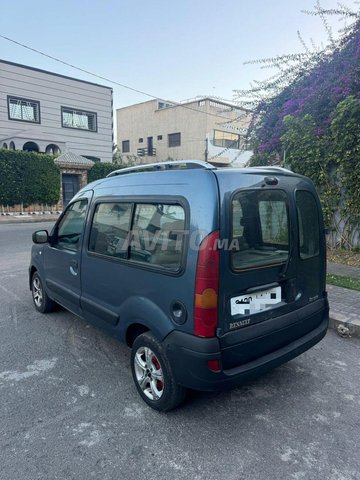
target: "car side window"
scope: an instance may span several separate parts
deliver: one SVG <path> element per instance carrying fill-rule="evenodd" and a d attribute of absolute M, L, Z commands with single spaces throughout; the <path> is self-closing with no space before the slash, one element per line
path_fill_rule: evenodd
<path fill-rule="evenodd" d="M 180 269 L 183 246 L 185 229 L 185 214 L 184 209 L 180 205 L 160 204 L 137 204 L 135 208 L 135 213 L 132 232 L 132 236 L 130 252 L 130 260 L 153 265 L 176 271 Z"/>
<path fill-rule="evenodd" d="M 127 258 L 128 254 L 130 225 L 132 213 L 132 203 L 100 203 L 96 207 L 91 229 L 89 244 L 89 251 L 107 256 L 121 258 Z"/>
<path fill-rule="evenodd" d="M 313 195 L 307 191 L 296 191 L 296 200 L 298 216 L 299 242 L 299 250 L 301 259 L 305 260 L 319 255 L 320 236 L 319 213 L 316 201 Z"/>
<path fill-rule="evenodd" d="M 65 212 L 58 225 L 57 226 L 52 246 L 56 248 L 67 250 L 76 251 L 79 249 L 85 222 L 88 200 L 86 199 L 81 199 L 71 204 Z"/>
<path fill-rule="evenodd" d="M 88 248 L 89 252 L 115 258 L 125 259 L 137 263 L 143 263 L 163 268 L 167 270 L 177 271 L 180 267 L 184 240 L 185 214 L 184 208 L 176 204 L 140 204 L 116 202 L 105 202 L 96 204 L 91 229 Z"/>

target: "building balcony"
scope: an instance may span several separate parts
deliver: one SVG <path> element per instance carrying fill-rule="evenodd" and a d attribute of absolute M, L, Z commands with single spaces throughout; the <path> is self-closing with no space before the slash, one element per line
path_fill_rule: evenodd
<path fill-rule="evenodd" d="M 141 157 L 148 156 L 156 156 L 156 148 L 138 148 L 137 151 L 137 156 Z"/>

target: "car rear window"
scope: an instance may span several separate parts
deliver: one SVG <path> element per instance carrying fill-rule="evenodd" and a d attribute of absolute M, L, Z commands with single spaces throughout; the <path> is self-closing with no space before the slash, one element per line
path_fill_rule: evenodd
<path fill-rule="evenodd" d="M 239 270 L 269 266 L 286 262 L 289 252 L 289 219 L 286 193 L 280 190 L 249 190 L 236 193 L 232 201 L 232 222 L 231 257 L 233 270 Z"/>
<path fill-rule="evenodd" d="M 319 255 L 319 214 L 316 201 L 313 195 L 308 191 L 296 191 L 296 201 L 298 216 L 299 244 L 300 259 L 307 259 Z"/>

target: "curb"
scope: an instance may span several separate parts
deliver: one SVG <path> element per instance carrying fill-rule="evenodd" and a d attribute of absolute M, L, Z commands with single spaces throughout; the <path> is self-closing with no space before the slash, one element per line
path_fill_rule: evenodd
<path fill-rule="evenodd" d="M 3 224 L 9 224 L 30 223 L 51 222 L 55 222 L 61 214 L 54 215 L 48 214 L 50 215 L 43 214 L 45 215 L 27 216 L 16 216 L 18 217 L 10 216 L 0 216 L 0 225 Z"/>
<path fill-rule="evenodd" d="M 353 337 L 360 338 L 360 319 L 353 319 L 350 322 L 346 316 L 337 312 L 330 312 L 329 325 L 329 329 L 333 329 L 342 337 Z"/>

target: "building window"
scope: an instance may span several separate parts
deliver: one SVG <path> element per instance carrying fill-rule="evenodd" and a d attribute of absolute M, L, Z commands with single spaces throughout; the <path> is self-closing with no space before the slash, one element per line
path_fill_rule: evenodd
<path fill-rule="evenodd" d="M 168 108 L 174 106 L 173 104 L 166 102 L 163 101 L 159 101 L 158 103 L 158 107 L 159 111 L 161 109 Z"/>
<path fill-rule="evenodd" d="M 17 97 L 8 96 L 8 115 L 10 120 L 25 121 L 25 122 L 40 123 L 40 101 L 31 100 Z"/>
<path fill-rule="evenodd" d="M 168 147 L 176 147 L 181 145 L 181 134 L 180 132 L 178 133 L 173 133 L 168 135 Z"/>
<path fill-rule="evenodd" d="M 138 142 L 141 143 L 143 143 L 143 138 L 139 138 Z"/>
<path fill-rule="evenodd" d="M 206 105 L 206 100 L 201 100 L 198 102 L 198 106 L 200 106 L 201 107 Z"/>
<path fill-rule="evenodd" d="M 45 152 L 46 154 L 53 155 L 57 155 L 61 153 L 61 151 L 59 147 L 55 144 L 50 144 L 46 147 Z"/>
<path fill-rule="evenodd" d="M 231 105 L 221 103 L 214 101 L 209 101 L 209 103 L 210 107 L 217 110 L 226 111 L 230 112 L 234 110 L 234 107 L 230 106 Z"/>
<path fill-rule="evenodd" d="M 159 141 L 163 139 L 163 136 L 162 135 L 158 135 L 157 137 L 157 141 L 158 139 Z"/>
<path fill-rule="evenodd" d="M 126 141 L 122 141 L 122 153 L 129 153 L 130 151 L 130 141 L 128 140 L 124 140 Z"/>
<path fill-rule="evenodd" d="M 226 132 L 224 131 L 214 130 L 213 145 L 216 146 L 224 148 L 228 148 L 239 149 L 240 140 L 240 136 L 238 134 Z"/>
<path fill-rule="evenodd" d="M 23 149 L 24 151 L 28 151 L 39 152 L 39 147 L 35 142 L 29 141 L 23 145 Z"/>
<path fill-rule="evenodd" d="M 9 149 L 14 150 L 15 150 L 15 143 L 12 141 L 11 140 L 9 147 Z"/>
<path fill-rule="evenodd" d="M 93 112 L 88 112 L 66 107 L 61 107 L 62 123 L 62 127 L 68 128 L 72 128 L 86 130 L 96 132 L 97 130 L 97 114 Z"/>

